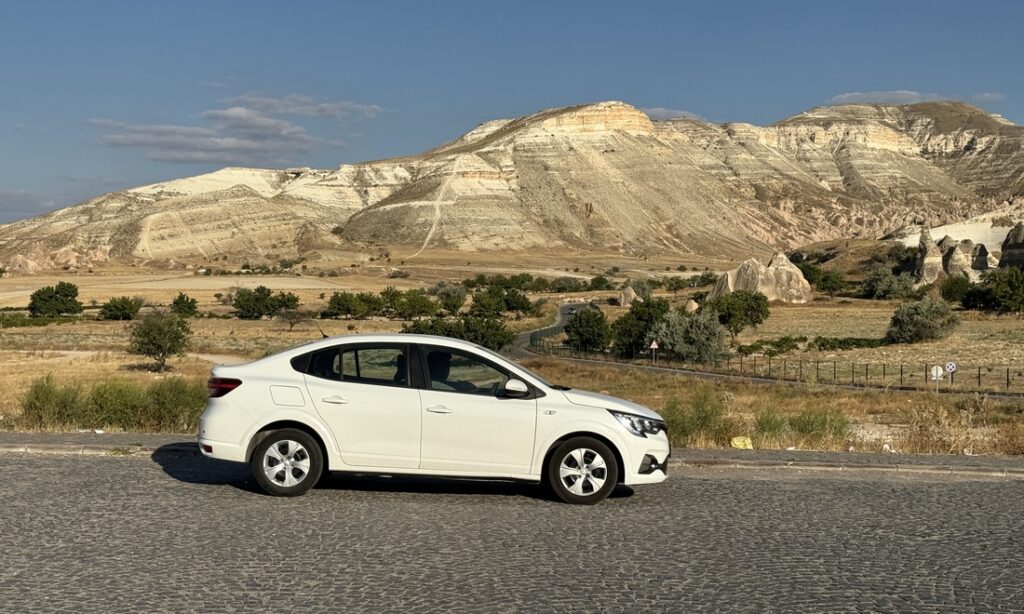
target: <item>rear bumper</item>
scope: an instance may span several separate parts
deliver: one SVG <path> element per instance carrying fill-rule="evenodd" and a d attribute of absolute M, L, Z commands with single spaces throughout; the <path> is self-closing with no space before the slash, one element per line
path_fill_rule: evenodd
<path fill-rule="evenodd" d="M 228 461 L 241 462 L 245 462 L 246 450 L 236 444 L 199 437 L 198 442 L 201 453 L 207 457 Z"/>

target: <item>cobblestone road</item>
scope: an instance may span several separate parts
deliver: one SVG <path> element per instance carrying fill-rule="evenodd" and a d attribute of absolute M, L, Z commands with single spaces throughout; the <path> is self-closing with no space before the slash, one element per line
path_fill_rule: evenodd
<path fill-rule="evenodd" d="M 275 499 L 255 493 L 244 467 L 159 452 L 152 458 L 132 458 L 1 455 L 3 504 L 0 508 L 0 606 L 3 611 L 258 611 L 299 612 L 469 611 L 480 612 L 559 611 L 1010 611 L 1024 608 L 1024 533 L 1021 528 L 1024 484 L 1006 480 L 930 478 L 832 472 L 703 470 L 680 470 L 664 484 L 620 492 L 598 507 L 572 507 L 545 500 L 535 486 L 334 476 L 303 499 Z"/>

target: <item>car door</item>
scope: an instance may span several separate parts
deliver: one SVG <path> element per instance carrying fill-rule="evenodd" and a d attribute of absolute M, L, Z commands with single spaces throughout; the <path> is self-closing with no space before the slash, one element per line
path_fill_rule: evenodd
<path fill-rule="evenodd" d="M 400 343 L 378 343 L 374 344 L 347 344 L 315 352 L 310 357 L 305 373 L 306 386 L 318 412 L 338 442 L 344 464 L 360 467 L 395 468 L 417 468 L 420 462 L 421 409 L 420 391 L 410 383 L 409 345 Z"/>
<path fill-rule="evenodd" d="M 441 472 L 488 474 L 529 474 L 531 467 L 536 427 L 537 402 L 535 398 L 507 398 L 502 394 L 510 373 L 485 358 L 469 352 L 445 347 L 423 345 L 421 349 L 421 361 L 426 375 L 424 388 L 421 392 L 422 414 L 422 433 L 421 468 Z"/>

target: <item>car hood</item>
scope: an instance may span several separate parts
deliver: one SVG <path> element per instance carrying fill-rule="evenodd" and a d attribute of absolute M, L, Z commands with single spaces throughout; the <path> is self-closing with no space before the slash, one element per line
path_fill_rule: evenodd
<path fill-rule="evenodd" d="M 626 412 L 654 419 L 661 420 L 661 416 L 652 410 L 642 405 L 608 395 L 574 389 L 563 392 L 568 401 L 576 405 L 607 409 Z"/>

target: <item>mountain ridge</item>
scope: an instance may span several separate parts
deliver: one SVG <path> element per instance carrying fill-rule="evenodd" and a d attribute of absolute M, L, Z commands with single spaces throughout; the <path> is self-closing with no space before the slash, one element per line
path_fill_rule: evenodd
<path fill-rule="evenodd" d="M 136 264 L 202 264 L 216 258 L 278 258 L 363 250 L 392 245 L 469 251 L 555 249 L 640 255 L 663 251 L 737 258 L 843 237 L 880 237 L 906 226 L 951 223 L 981 214 L 1024 196 L 1024 128 L 961 102 L 931 102 L 905 106 L 849 104 L 814 108 L 764 127 L 737 122 L 718 124 L 692 118 L 652 121 L 642 111 L 622 102 L 612 101 L 543 110 L 520 118 L 489 121 L 422 154 L 338 166 L 334 169 L 255 169 L 236 167 L 106 194 L 48 214 L 0 226 L 0 265 L 16 272 L 100 264 L 111 259 Z"/>

